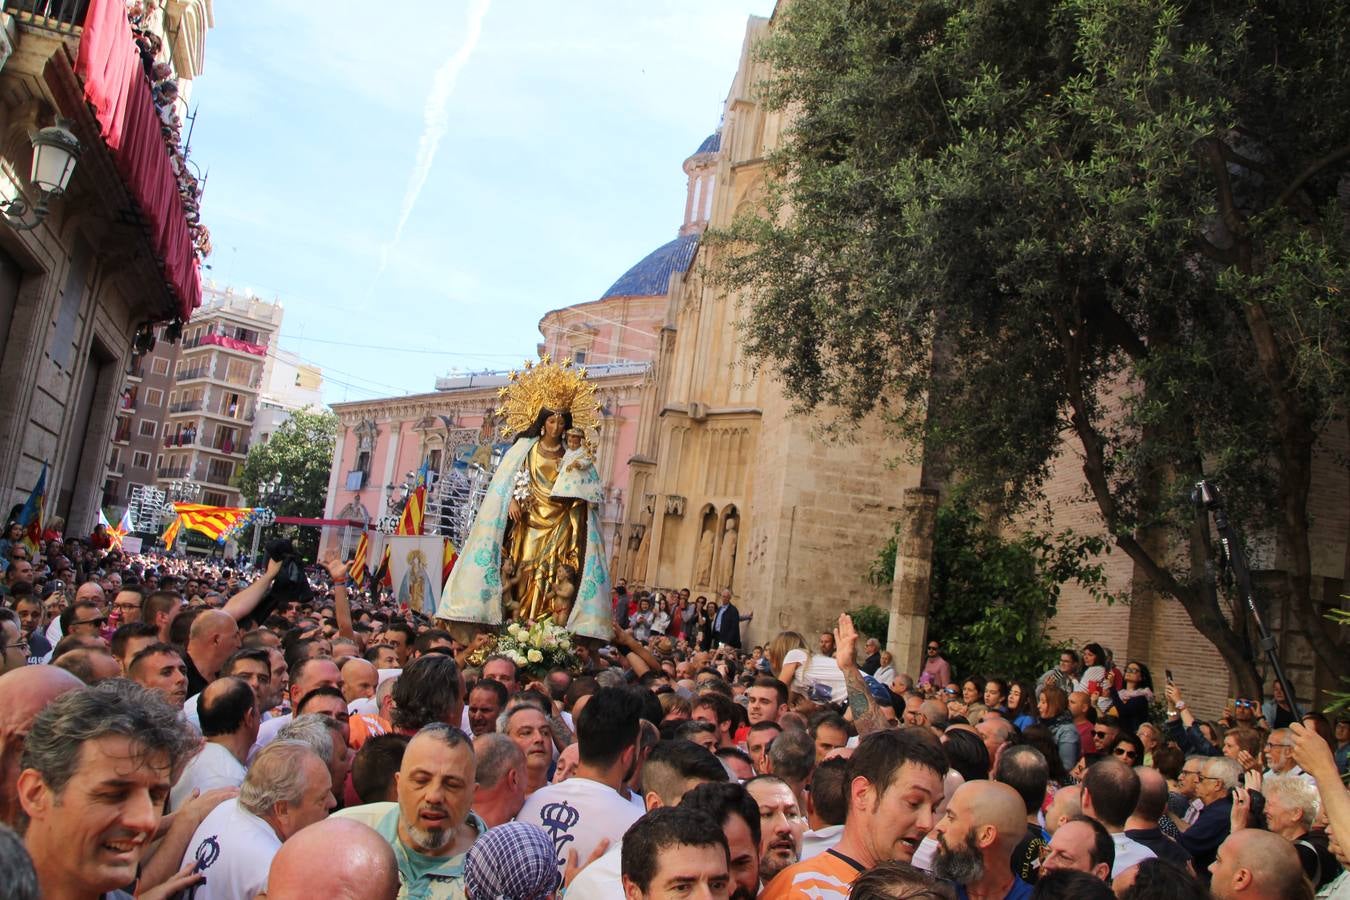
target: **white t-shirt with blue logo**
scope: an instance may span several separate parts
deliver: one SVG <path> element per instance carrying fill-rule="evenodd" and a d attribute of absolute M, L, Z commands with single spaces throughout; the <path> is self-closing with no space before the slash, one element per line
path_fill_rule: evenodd
<path fill-rule="evenodd" d="M 607 785 L 587 778 L 573 777 L 560 783 L 545 786 L 528 797 L 515 820 L 541 826 L 554 841 L 557 865 L 560 871 L 564 868 L 569 851 L 576 851 L 579 863 L 584 863 L 602 839 L 608 839 L 616 845 L 630 826 L 643 815 L 643 810 Z"/>

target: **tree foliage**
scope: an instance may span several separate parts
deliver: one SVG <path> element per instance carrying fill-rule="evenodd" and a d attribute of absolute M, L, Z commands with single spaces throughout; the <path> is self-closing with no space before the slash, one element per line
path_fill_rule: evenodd
<path fill-rule="evenodd" d="M 268 441 L 251 447 L 242 468 L 239 481 L 240 489 L 249 505 L 267 505 L 280 516 L 318 517 L 323 513 L 338 425 L 336 415 L 326 411 L 312 411 L 307 408 L 294 413 L 279 426 Z M 290 495 L 264 501 L 260 496 L 259 486 L 279 477 L 281 487 L 290 490 Z"/>
<path fill-rule="evenodd" d="M 1004 537 L 985 520 L 965 492 L 957 491 L 939 507 L 935 521 L 929 635 L 944 642 L 944 655 L 962 676 L 985 675 L 1034 679 L 1053 665 L 1061 646 L 1045 630 L 1054 615 L 1064 584 L 1076 583 L 1094 597 L 1112 603 L 1116 598 L 1108 592 L 1103 566 L 1094 559 L 1109 549 L 1104 539 L 1066 531 L 1053 535 L 1030 530 L 1011 537 Z M 875 583 L 890 583 L 894 571 L 897 542 L 894 537 L 881 549 L 870 579 Z"/>
<path fill-rule="evenodd" d="M 1175 0 L 919 0 L 798 0 L 782 5 L 760 50 L 772 72 L 760 88 L 768 106 L 788 113 L 789 129 L 771 158 L 765 205 L 716 237 L 728 248 L 720 277 L 746 297 L 745 336 L 751 356 L 773 369 L 802 408 L 839 410 L 842 421 L 879 411 L 919 453 L 948 461 L 984 500 L 1015 510 L 1037 501 L 1058 450 L 1081 458 L 1087 491 L 1109 536 L 1158 590 L 1181 601 L 1198 630 L 1214 643 L 1247 692 L 1260 690 L 1254 649 L 1212 580 L 1217 553 L 1208 523 L 1189 501 L 1190 486 L 1202 476 L 1221 484 L 1234 521 L 1277 537 L 1296 617 L 1326 669 L 1344 675 L 1347 660 L 1323 628 L 1312 596 L 1308 501 L 1315 441 L 1341 415 L 1347 380 L 1346 295 L 1350 125 L 1350 5 L 1323 1 L 1192 3 Z"/>

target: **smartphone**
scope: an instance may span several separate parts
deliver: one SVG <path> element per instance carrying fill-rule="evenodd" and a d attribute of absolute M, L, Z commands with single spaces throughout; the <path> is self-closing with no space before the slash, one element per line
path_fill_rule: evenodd
<path fill-rule="evenodd" d="M 1173 683 L 1173 677 L 1172 673 L 1170 669 L 1165 669 L 1165 674 L 1166 680 L 1169 684 Z"/>

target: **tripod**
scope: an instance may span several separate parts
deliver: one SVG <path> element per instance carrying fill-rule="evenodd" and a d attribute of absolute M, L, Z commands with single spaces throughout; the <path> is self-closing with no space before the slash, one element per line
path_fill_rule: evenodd
<path fill-rule="evenodd" d="M 1287 676 L 1278 656 L 1276 640 L 1267 628 L 1254 600 L 1250 571 L 1236 530 L 1229 521 L 1222 498 L 1217 488 L 1206 479 L 1196 483 L 1192 496 L 1194 502 L 1212 514 L 1227 561 L 1238 589 L 1256 625 L 1259 635 L 1259 645 L 1266 655 L 1293 713 L 1295 720 L 1301 721 L 1302 714 Z"/>

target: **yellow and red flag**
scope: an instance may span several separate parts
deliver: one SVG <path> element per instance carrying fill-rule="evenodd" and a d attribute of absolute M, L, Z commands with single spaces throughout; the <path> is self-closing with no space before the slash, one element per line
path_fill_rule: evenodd
<path fill-rule="evenodd" d="M 424 484 L 418 486 L 410 493 L 396 530 L 396 535 L 421 535 L 424 521 L 426 488 Z"/>
<path fill-rule="evenodd" d="M 167 549 L 171 549 L 179 531 L 184 528 L 199 532 L 214 540 L 219 541 L 241 521 L 253 512 L 253 508 L 239 507 L 223 507 L 184 503 L 177 503 L 173 505 L 176 517 L 163 537 Z"/>
<path fill-rule="evenodd" d="M 452 542 L 449 538 L 445 538 L 444 542 L 442 566 L 442 586 L 446 583 L 457 560 L 458 556 L 457 552 Z"/>
<path fill-rule="evenodd" d="M 372 591 L 375 590 L 375 586 L 383 585 L 391 589 L 393 586 L 390 568 L 391 550 L 390 546 L 386 544 L 383 551 L 382 559 L 372 579 Z"/>
<path fill-rule="evenodd" d="M 348 574 L 350 579 L 358 585 L 362 585 L 367 574 L 365 569 L 369 548 L 369 540 L 367 531 L 363 531 L 360 537 L 353 557 L 348 566 Z"/>

